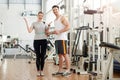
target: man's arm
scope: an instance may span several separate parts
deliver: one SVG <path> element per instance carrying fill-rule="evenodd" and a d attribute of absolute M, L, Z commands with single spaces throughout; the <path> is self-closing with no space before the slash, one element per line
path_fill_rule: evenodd
<path fill-rule="evenodd" d="M 60 30 L 56 30 L 52 33 L 55 34 L 59 34 L 67 31 L 71 28 L 70 27 L 68 20 L 63 16 L 62 15 L 61 22 L 65 27 L 62 29 Z"/>
<path fill-rule="evenodd" d="M 62 23 L 65 27 L 64 28 L 60 30 L 60 33 L 68 31 L 70 29 L 70 25 L 67 19 L 63 16 L 62 15 L 61 21 Z"/>

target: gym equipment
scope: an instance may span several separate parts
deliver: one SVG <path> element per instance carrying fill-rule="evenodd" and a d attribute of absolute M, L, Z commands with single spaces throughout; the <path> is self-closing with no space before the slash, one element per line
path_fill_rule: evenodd
<path fill-rule="evenodd" d="M 88 14 L 92 15 L 97 13 L 102 14 L 103 12 L 104 11 L 100 11 L 87 9 L 87 10 L 84 11 L 84 14 Z"/>
<path fill-rule="evenodd" d="M 116 51 L 120 51 L 120 47 L 115 45 L 111 43 L 103 42 L 102 42 L 98 45 L 102 48 L 103 47 L 108 49 L 108 54 L 109 52 L 108 57 L 108 59 L 104 61 L 102 61 L 101 65 L 103 66 L 101 67 L 105 67 L 104 68 L 100 76 L 102 77 L 99 77 L 99 73 L 97 72 L 93 72 L 91 71 L 87 73 L 91 74 L 89 76 L 89 80 L 113 80 L 113 60 L 114 54 L 117 54 Z"/>
<path fill-rule="evenodd" d="M 88 40 L 89 42 L 89 43 L 88 46 L 89 60 L 84 60 L 81 62 L 85 63 L 81 65 L 85 65 L 84 66 L 85 71 L 89 71 L 90 76 L 91 74 L 96 77 L 98 78 L 99 73 L 100 74 L 106 72 L 102 69 L 105 67 L 106 67 L 106 65 L 102 63 L 105 63 L 106 61 L 110 61 L 110 60 L 108 49 L 104 50 L 106 49 L 102 49 L 102 51 L 100 46 L 99 48 L 100 41 L 104 41 L 109 42 L 109 37 L 107 32 L 106 31 L 107 28 L 105 27 L 110 25 L 108 25 L 108 21 L 107 19 L 106 21 L 107 18 L 108 20 L 109 15 L 107 13 L 107 17 L 106 17 L 105 17 L 106 23 L 104 27 L 103 24 L 102 19 L 102 15 L 100 15 L 104 12 L 102 11 L 98 11 L 94 10 L 87 9 L 89 10 L 83 10 L 84 12 L 84 14 L 92 15 L 92 26 L 91 30 L 87 30 L 86 32 L 88 32 L 88 35 L 91 34 L 88 39 L 86 39 L 86 35 L 85 38 L 83 34 L 82 38 L 83 40 Z M 77 47 L 76 47 L 78 42 L 77 43 L 77 39 L 79 41 L 81 39 L 76 38 L 76 37 L 75 35 L 75 37 L 76 43 L 75 41 L 72 49 L 73 62 L 79 64 L 79 61 L 82 61 L 80 59 L 84 56 L 81 54 L 76 54 L 77 52 Z M 100 23 L 99 27 L 97 26 L 99 29 L 99 30 L 95 27 L 94 26 L 94 15 L 97 16 L 94 14 L 100 14 L 99 21 L 100 19 Z M 78 17 L 82 17 L 83 18 L 82 16 L 78 14 L 77 19 L 75 15 L 75 19 L 74 18 L 74 17 L 73 15 L 73 20 L 71 20 L 72 21 L 71 23 L 73 24 L 72 28 L 73 27 L 78 25 L 74 25 L 75 24 L 74 21 L 75 23 L 74 19 L 78 20 L 76 23 L 82 24 L 81 23 L 80 19 L 79 21 L 78 19 L 80 18 Z M 98 32 L 98 42 L 95 42 L 95 40 L 94 40 L 96 35 L 93 33 L 96 32 Z M 75 34 L 77 34 L 79 35 L 77 36 L 78 38 L 80 33 L 81 34 L 83 32 L 79 31 L 79 33 L 78 32 Z M 106 53 L 106 59 L 103 58 L 105 53 Z M 102 6 L 100 2 L 100 10 L 101 10 Z M 93 8 L 94 6 L 94 0 L 93 2 Z M 76 70 L 73 71 L 76 72 L 77 68 Z M 76 14 L 78 12 L 77 10 Z M 88 20 L 87 18 L 86 22 Z M 91 41 L 89 40 L 90 38 L 91 40 Z M 91 45 L 89 45 L 89 44 L 93 44 Z M 84 26 L 84 21 L 83 24 Z M 95 74 L 96 74 L 98 75 L 94 75 Z M 95 44 L 97 43 L 97 45 Z M 93 78 L 92 80 L 94 80 Z M 96 31 L 95 30 L 96 28 Z"/>
<path fill-rule="evenodd" d="M 57 63 L 58 65 L 58 57 L 56 53 L 55 52 L 54 39 L 54 35 L 52 34 L 48 36 L 50 37 L 47 38 L 47 51 L 46 55 L 48 56 L 47 59 L 49 59 L 53 58 L 55 66 Z M 54 27 L 50 27 L 50 24 L 53 22 L 50 22 L 48 27 L 49 27 L 50 30 L 48 31 L 53 31 L 51 30 L 55 28 Z"/>
<path fill-rule="evenodd" d="M 111 43 L 104 42 L 100 42 L 102 43 L 98 46 L 103 47 L 105 47 L 113 49 L 120 50 L 120 47 L 115 45 Z"/>
<path fill-rule="evenodd" d="M 75 29 L 75 30 L 77 30 L 77 32 L 75 36 L 75 40 L 73 44 L 73 48 L 72 48 L 72 56 L 73 56 L 73 59 L 72 62 L 73 64 L 78 66 L 78 69 L 80 69 L 81 71 L 79 71 L 77 72 L 77 70 L 76 69 L 73 69 L 73 72 L 76 73 L 77 72 L 77 74 L 86 74 L 87 72 L 85 70 L 83 70 L 83 62 L 86 60 L 85 58 L 88 57 L 88 52 L 87 51 L 88 51 L 87 44 L 86 44 L 86 41 L 84 40 L 84 43 L 82 47 L 84 49 L 82 50 L 82 54 L 79 53 L 77 53 L 78 45 L 79 43 L 81 32 L 82 30 L 87 30 L 91 28 L 89 27 L 89 23 L 88 26 L 83 26 Z M 81 60 L 84 60 L 81 62 L 82 63 L 81 67 L 79 66 L 79 62 L 81 58 Z M 85 65 L 84 65 L 85 66 Z M 79 67 L 80 67 L 80 68 Z"/>
<path fill-rule="evenodd" d="M 114 69 L 114 72 L 120 72 L 120 64 L 117 59 L 114 59 L 114 67 L 113 65 Z M 115 56 L 114 55 L 114 57 L 115 57 Z M 120 56 L 119 55 L 119 57 L 120 57 Z"/>
<path fill-rule="evenodd" d="M 120 72 L 120 56 L 119 52 L 114 52 L 117 54 L 114 54 L 114 67 L 113 65 L 114 69 L 114 72 Z M 116 37 L 115 40 L 115 44 L 118 46 L 120 46 L 120 37 Z"/>
<path fill-rule="evenodd" d="M 47 42 L 47 50 L 50 51 L 52 46 L 53 47 L 54 47 L 53 43 L 48 39 Z"/>
<path fill-rule="evenodd" d="M 25 48 L 19 44 L 16 45 L 21 48 L 23 50 L 28 53 L 29 51 L 28 50 L 28 46 L 30 45 L 26 45 L 26 48 Z"/>
<path fill-rule="evenodd" d="M 1 38 L 0 42 L 1 46 L 0 47 L 1 47 L 0 52 L 0 66 L 1 64 L 1 63 L 3 60 L 4 49 L 3 48 L 3 41 L 4 43 L 3 38 L 3 33 L 4 29 L 3 24 L 4 23 L 0 22 L 1 26 L 0 25 L 1 29 L 1 34 L 0 38 Z"/>
<path fill-rule="evenodd" d="M 57 59 L 57 55 L 55 53 L 55 48 L 53 38 L 48 38 L 47 43 L 47 51 L 46 55 L 48 56 L 47 59 L 53 58 L 53 59 L 56 65 L 57 62 L 58 63 Z"/>
<path fill-rule="evenodd" d="M 87 25 L 89 26 L 84 26 L 74 29 L 78 31 L 77 32 L 75 36 L 75 39 L 72 50 L 72 56 L 74 57 L 76 53 L 77 48 L 78 46 L 81 33 L 81 30 L 85 30 L 90 29 L 89 24 Z M 87 55 L 82 54 L 82 55 L 87 56 Z M 85 42 L 85 46 L 86 48 L 86 44 Z"/>
<path fill-rule="evenodd" d="M 87 72 L 90 73 L 89 78 L 89 80 L 97 80 L 97 73 L 91 72 Z"/>
<path fill-rule="evenodd" d="M 95 10 L 88 10 L 90 9 L 86 10 L 85 9 L 84 14 L 88 14 L 92 15 L 98 12 Z"/>
<path fill-rule="evenodd" d="M 31 54 L 27 54 L 30 53 L 29 49 L 29 45 L 26 45 L 25 48 L 19 44 L 15 45 L 19 48 L 20 48 L 20 50 L 19 54 L 15 54 L 14 57 L 15 60 L 16 58 L 16 56 L 20 54 L 21 55 L 24 53 L 26 54 L 26 56 Z M 23 52 L 23 51 L 24 51 L 24 52 Z"/>
<path fill-rule="evenodd" d="M 94 75 L 95 78 L 97 76 L 95 75 L 94 74 L 95 72 L 100 73 L 101 69 L 101 57 L 102 55 L 100 51 L 99 44 L 101 40 L 103 40 L 102 28 L 101 30 L 100 28 L 104 27 L 100 25 L 103 24 L 102 19 L 101 13 L 102 15 L 103 13 L 103 11 L 99 10 L 95 10 L 89 9 L 87 6 L 85 10 L 84 9 L 84 14 L 88 15 L 92 15 L 92 26 L 91 30 L 86 31 L 88 32 L 88 36 L 89 36 L 87 40 L 88 40 L 88 45 L 89 51 L 88 49 L 89 56 L 89 60 L 90 61 L 86 62 L 83 63 L 88 64 L 88 68 L 87 69 L 89 70 L 87 70 L 90 75 L 93 74 Z M 94 24 L 95 18 L 94 19 L 95 14 L 100 14 L 100 23 L 99 28 L 97 25 L 97 28 Z M 93 2 L 93 8 L 94 6 L 94 0 Z M 97 36 L 97 40 L 96 39 Z M 93 78 L 92 80 L 94 80 Z M 96 34 L 97 32 L 97 35 Z"/>
<path fill-rule="evenodd" d="M 28 47 L 29 52 L 30 50 L 31 56 L 30 61 L 28 61 L 29 64 L 34 60 L 36 59 L 36 55 L 34 50 L 32 48 Z"/>
<path fill-rule="evenodd" d="M 88 47 L 86 41 L 84 39 L 83 44 L 82 50 L 83 56 L 84 57 L 88 57 Z"/>
<path fill-rule="evenodd" d="M 109 60 L 106 66 L 105 70 L 103 74 L 102 80 L 108 80 L 106 79 L 113 80 L 113 76 L 112 78 L 113 72 L 113 59 L 115 53 L 116 55 L 116 51 L 120 51 L 120 47 L 111 43 L 103 42 L 101 42 L 100 45 L 100 47 L 108 48 L 109 50 L 109 55 L 108 60 Z M 112 71 L 112 72 L 108 72 L 111 71 Z"/>

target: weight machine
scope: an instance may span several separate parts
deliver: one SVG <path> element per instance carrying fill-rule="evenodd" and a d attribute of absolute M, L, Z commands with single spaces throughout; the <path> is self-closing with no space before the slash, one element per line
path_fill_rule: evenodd
<path fill-rule="evenodd" d="M 101 80 L 113 80 L 113 59 L 115 54 L 119 54 L 118 51 L 120 51 L 120 47 L 115 45 L 111 43 L 101 42 L 100 45 L 101 49 L 103 46 L 104 48 L 108 48 L 109 55 L 108 58 L 108 62 L 106 63 L 106 67 L 104 67 L 105 69 L 104 70 L 106 71 L 103 71 L 102 78 Z M 105 66 L 105 65 L 104 64 L 104 66 Z"/>
<path fill-rule="evenodd" d="M 80 35 L 81 35 L 81 33 L 83 30 L 88 30 L 88 29 L 91 29 L 89 28 L 89 23 L 88 26 L 83 26 L 75 29 L 77 32 L 75 36 L 75 40 L 73 44 L 73 48 L 72 48 L 72 55 L 73 57 L 72 57 L 72 63 L 73 63 L 73 65 L 76 65 L 77 63 L 78 69 L 72 69 L 74 73 L 77 72 L 78 74 L 87 74 L 87 72 L 85 70 L 83 70 L 83 63 L 82 62 L 88 59 L 86 57 L 88 57 L 88 53 L 87 53 L 87 45 L 84 39 L 84 46 L 83 46 L 83 50 L 81 54 L 80 53 L 77 53 L 78 47 L 79 46 Z M 80 64 L 79 63 L 82 63 L 82 65 L 80 66 Z M 82 60 L 83 60 L 83 61 Z M 82 61 L 82 62 L 81 62 Z"/>

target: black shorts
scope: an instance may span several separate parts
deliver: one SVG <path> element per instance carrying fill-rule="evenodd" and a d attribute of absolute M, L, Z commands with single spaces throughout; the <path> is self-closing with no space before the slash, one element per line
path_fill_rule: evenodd
<path fill-rule="evenodd" d="M 66 54 L 67 52 L 67 40 L 56 40 L 55 43 L 55 47 L 57 55 L 58 54 Z"/>

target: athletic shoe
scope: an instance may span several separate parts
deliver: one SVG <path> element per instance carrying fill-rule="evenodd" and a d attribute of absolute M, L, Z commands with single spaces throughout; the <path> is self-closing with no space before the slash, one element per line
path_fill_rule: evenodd
<path fill-rule="evenodd" d="M 67 71 L 63 73 L 62 76 L 70 76 L 71 74 L 72 73 Z"/>
<path fill-rule="evenodd" d="M 41 71 L 40 75 L 43 76 L 44 76 L 44 73 Z"/>
<path fill-rule="evenodd" d="M 40 72 L 37 72 L 37 76 L 40 76 Z"/>
<path fill-rule="evenodd" d="M 64 73 L 62 72 L 56 72 L 51 75 L 62 75 Z"/>

